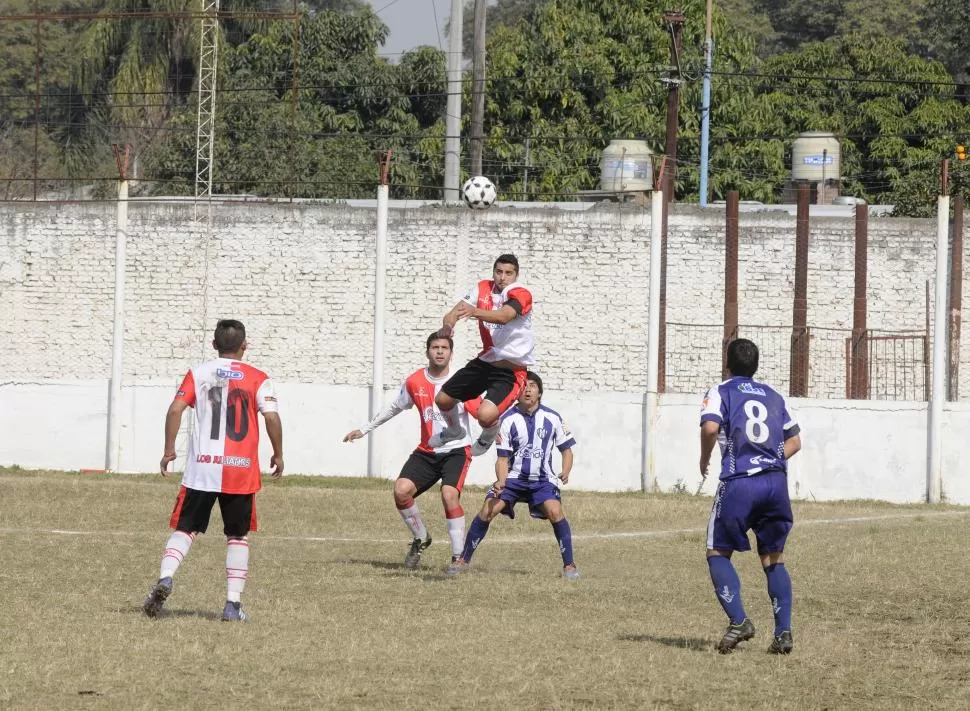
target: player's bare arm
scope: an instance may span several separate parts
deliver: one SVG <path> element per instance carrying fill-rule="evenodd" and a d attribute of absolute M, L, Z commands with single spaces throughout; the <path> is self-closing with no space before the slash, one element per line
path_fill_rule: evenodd
<path fill-rule="evenodd" d="M 493 486 L 496 496 L 505 488 L 505 484 L 509 473 L 509 458 L 504 456 L 499 456 L 496 461 L 495 469 L 496 477 L 496 481 Z"/>
<path fill-rule="evenodd" d="M 562 451 L 562 472 L 560 475 L 560 479 L 563 484 L 568 484 L 570 474 L 573 464 L 573 453 L 572 448 Z"/>
<path fill-rule="evenodd" d="M 164 444 L 163 455 L 160 461 L 160 471 L 163 476 L 167 474 L 167 465 L 176 459 L 175 446 L 175 442 L 181 423 L 182 414 L 188 406 L 186 402 L 180 399 L 174 399 L 167 411 L 164 430 Z"/>
<path fill-rule="evenodd" d="M 784 458 L 787 460 L 801 450 L 801 442 L 800 435 L 797 434 L 785 440 L 784 445 Z"/>
<path fill-rule="evenodd" d="M 273 454 L 270 459 L 271 469 L 271 477 L 278 478 L 282 476 L 284 469 L 283 455 L 282 426 L 279 413 L 275 412 L 263 412 L 267 434 L 270 440 L 273 450 Z"/>
<path fill-rule="evenodd" d="M 507 303 L 499 309 L 495 310 L 474 308 L 469 306 L 468 309 L 469 313 L 467 318 L 474 318 L 489 323 L 497 324 L 501 325 L 509 323 L 519 315 L 519 312 L 511 303 Z"/>
<path fill-rule="evenodd" d="M 700 437 L 701 443 L 700 472 L 702 476 L 706 476 L 713 450 L 717 442 L 717 438 L 720 427 L 718 423 L 711 421 L 706 421 L 702 423 Z"/>
<path fill-rule="evenodd" d="M 443 325 L 439 332 L 439 336 L 443 338 L 453 337 L 454 332 L 454 328 L 458 321 L 469 317 L 469 311 L 474 308 L 466 302 L 462 300 L 455 304 L 455 306 L 444 316 L 442 321 Z"/>

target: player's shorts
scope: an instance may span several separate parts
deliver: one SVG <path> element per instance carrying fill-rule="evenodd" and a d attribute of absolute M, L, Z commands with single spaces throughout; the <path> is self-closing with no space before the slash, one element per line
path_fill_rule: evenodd
<path fill-rule="evenodd" d="M 514 507 L 517 502 L 528 502 L 530 516 L 537 519 L 548 519 L 542 507 L 543 502 L 550 500 L 562 501 L 559 488 L 553 483 L 547 480 L 529 481 L 509 478 L 500 494 L 496 497 L 493 489 L 489 489 L 486 495 L 486 499 L 497 498 L 507 503 L 501 513 L 515 519 Z"/>
<path fill-rule="evenodd" d="M 240 538 L 245 536 L 251 531 L 257 531 L 257 520 L 255 504 L 255 494 L 229 494 L 196 490 L 182 486 L 177 496 L 170 522 L 170 528 L 187 533 L 206 533 L 213 505 L 218 501 L 224 525 L 224 534 L 228 537 Z"/>
<path fill-rule="evenodd" d="M 415 496 L 422 494 L 440 480 L 442 484 L 451 486 L 461 492 L 466 475 L 471 462 L 471 448 L 467 446 L 440 453 L 428 452 L 418 449 L 414 450 L 402 468 L 399 478 L 404 478 L 413 482 L 417 489 Z"/>
<path fill-rule="evenodd" d="M 749 476 L 744 476 L 721 481 L 717 490 L 708 527 L 707 549 L 745 551 L 752 549 L 746 531 L 754 530 L 759 555 L 783 552 L 787 537 L 793 525 L 793 515 L 789 497 L 787 476 L 785 472 L 775 471 Z"/>
<path fill-rule="evenodd" d="M 527 373 L 525 368 L 513 370 L 497 366 L 475 357 L 460 369 L 443 385 L 441 391 L 461 402 L 474 399 L 480 395 L 497 406 L 500 415 L 515 403 L 525 386 Z"/>

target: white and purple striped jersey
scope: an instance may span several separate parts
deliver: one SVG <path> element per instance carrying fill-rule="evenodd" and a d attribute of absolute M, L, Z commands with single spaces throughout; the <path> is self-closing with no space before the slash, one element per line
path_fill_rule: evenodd
<path fill-rule="evenodd" d="M 784 457 L 784 442 L 800 432 L 799 426 L 789 411 L 785 398 L 769 386 L 746 377 L 737 376 L 729 379 L 711 388 L 706 394 L 701 411 L 701 423 L 709 421 L 718 423 L 720 427 L 718 435 L 722 459 L 720 480 L 771 471 L 787 472 L 787 463 Z"/>
<path fill-rule="evenodd" d="M 517 405 L 502 415 L 500 432 L 496 440 L 497 456 L 510 458 L 509 479 L 535 482 L 546 480 L 556 485 L 560 485 L 559 475 L 554 469 L 552 460 L 554 447 L 563 452 L 575 445 L 575 440 L 560 415 L 550 408 L 540 404 L 533 414 L 528 414 Z"/>

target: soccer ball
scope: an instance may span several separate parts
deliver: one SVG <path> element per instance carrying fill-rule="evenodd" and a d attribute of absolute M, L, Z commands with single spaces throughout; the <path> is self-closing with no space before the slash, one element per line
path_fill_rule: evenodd
<path fill-rule="evenodd" d="M 475 176 L 465 182 L 461 190 L 464 201 L 471 209 L 486 209 L 492 205 L 497 197 L 496 189 L 493 183 L 487 178 L 483 176 Z"/>

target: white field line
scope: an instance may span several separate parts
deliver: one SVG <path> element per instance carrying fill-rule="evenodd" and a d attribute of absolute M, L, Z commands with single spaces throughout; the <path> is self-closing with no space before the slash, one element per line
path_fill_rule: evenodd
<path fill-rule="evenodd" d="M 954 510 L 950 511 L 934 511 L 804 520 L 796 521 L 796 529 L 808 526 L 832 526 L 899 521 L 923 518 L 961 517 L 970 516 L 970 510 Z M 577 533 L 573 535 L 573 540 L 637 540 L 706 533 L 706 527 L 594 533 Z M 157 537 L 158 531 L 131 532 L 127 531 L 92 531 L 34 528 L 0 528 L 0 535 L 35 535 L 88 536 Z M 260 540 L 296 542 L 399 544 L 402 539 L 337 536 L 288 536 L 256 534 Z M 489 536 L 489 544 L 525 544 L 547 539 L 548 535 L 514 536 L 499 536 Z M 218 536 L 218 524 L 214 532 Z"/>

